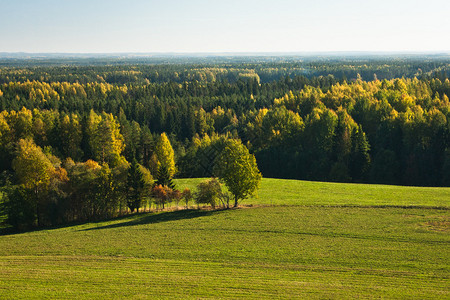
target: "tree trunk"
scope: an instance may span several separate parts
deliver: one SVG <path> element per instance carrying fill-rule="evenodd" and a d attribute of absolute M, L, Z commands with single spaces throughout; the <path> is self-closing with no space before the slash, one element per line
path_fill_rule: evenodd
<path fill-rule="evenodd" d="M 238 207 L 238 198 L 239 197 L 235 196 L 235 201 L 234 206 L 235 208 Z"/>

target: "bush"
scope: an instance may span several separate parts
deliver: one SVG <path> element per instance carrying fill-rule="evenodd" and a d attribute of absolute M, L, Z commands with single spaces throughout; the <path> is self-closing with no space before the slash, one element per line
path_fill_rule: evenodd
<path fill-rule="evenodd" d="M 187 210 L 189 202 L 190 201 L 194 198 L 193 197 L 191 190 L 189 188 L 185 188 L 181 194 L 181 198 L 184 200 L 185 204 L 185 207 Z"/>
<path fill-rule="evenodd" d="M 197 187 L 197 192 L 195 198 L 197 204 L 210 204 L 214 208 L 222 196 L 222 190 L 221 185 L 215 177 L 210 179 L 199 183 Z"/>
<path fill-rule="evenodd" d="M 163 210 L 165 208 L 165 204 L 173 202 L 175 200 L 178 206 L 179 201 L 182 197 L 182 193 L 180 191 L 176 190 L 164 185 L 155 185 L 152 190 L 153 197 L 155 198 L 155 203 L 158 205 L 162 205 Z"/>

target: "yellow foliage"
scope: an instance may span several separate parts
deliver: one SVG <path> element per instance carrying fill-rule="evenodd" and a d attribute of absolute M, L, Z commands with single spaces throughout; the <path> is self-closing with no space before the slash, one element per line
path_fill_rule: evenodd
<path fill-rule="evenodd" d="M 53 176 L 58 180 L 62 182 L 66 182 L 69 181 L 68 175 L 66 169 L 59 167 L 55 169 L 54 172 Z"/>
<path fill-rule="evenodd" d="M 158 168 L 162 165 L 166 167 L 170 175 L 170 177 L 173 177 L 177 170 L 176 169 L 174 157 L 174 152 L 169 140 L 166 134 L 162 133 L 156 145 L 155 151 L 158 161 Z"/>
<path fill-rule="evenodd" d="M 85 165 L 87 169 L 94 170 L 99 169 L 102 167 L 95 161 L 90 159 L 88 160 L 83 164 Z"/>
<path fill-rule="evenodd" d="M 20 183 L 22 183 L 25 187 L 36 190 L 40 187 L 47 187 L 50 182 L 51 176 L 54 172 L 54 168 L 51 162 L 39 146 L 35 145 L 33 141 L 29 139 L 20 139 L 18 145 L 18 153 L 12 164 Z"/>

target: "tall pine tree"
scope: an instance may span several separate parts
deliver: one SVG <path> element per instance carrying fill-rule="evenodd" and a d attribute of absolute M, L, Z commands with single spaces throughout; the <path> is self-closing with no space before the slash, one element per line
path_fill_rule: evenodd
<path fill-rule="evenodd" d="M 140 169 L 140 167 L 136 159 L 133 160 L 129 169 L 128 168 L 127 185 L 127 204 L 132 212 L 136 209 L 138 211 L 141 206 L 142 200 L 144 193 L 144 189 L 145 183 L 144 176 Z"/>
<path fill-rule="evenodd" d="M 360 124 L 357 129 L 356 127 L 352 136 L 352 150 L 350 154 L 350 163 L 349 161 L 351 176 L 355 182 L 361 182 L 366 181 L 371 162 L 369 153 L 370 149 L 370 145 L 364 132 L 362 128 Z"/>

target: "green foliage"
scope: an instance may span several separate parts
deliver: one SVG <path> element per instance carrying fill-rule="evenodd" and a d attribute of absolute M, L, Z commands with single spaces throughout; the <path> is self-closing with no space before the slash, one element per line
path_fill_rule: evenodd
<path fill-rule="evenodd" d="M 262 176 L 258 169 L 254 155 L 250 154 L 248 150 L 240 141 L 234 140 L 228 140 L 226 145 L 217 162 L 216 169 L 219 179 L 224 182 L 228 189 L 234 195 L 234 207 L 237 207 L 239 200 L 242 200 L 255 193 L 261 180 Z"/>
<path fill-rule="evenodd" d="M 137 160 L 133 160 L 128 170 L 127 185 L 127 204 L 132 213 L 136 209 L 138 212 L 141 205 L 142 199 L 145 193 L 145 180 L 144 175 L 141 170 L 140 166 L 137 162 Z"/>
<path fill-rule="evenodd" d="M 221 185 L 216 178 L 212 178 L 201 182 L 197 185 L 197 191 L 195 195 L 195 200 L 197 204 L 208 204 L 215 208 L 219 201 L 222 196 L 222 190 Z"/>
<path fill-rule="evenodd" d="M 185 188 L 183 191 L 181 196 L 185 203 L 185 207 L 187 210 L 190 201 L 193 199 L 193 194 L 189 188 Z"/>
<path fill-rule="evenodd" d="M 113 166 L 117 166 L 126 160 L 120 155 L 124 149 L 123 138 L 119 130 L 119 125 L 112 115 L 104 113 L 102 115 L 98 115 L 93 111 L 91 111 L 89 117 L 87 133 L 88 133 L 91 150 L 96 160 L 110 164 Z"/>
<path fill-rule="evenodd" d="M 5 68 L 0 77 L 9 80 L 1 84 L 3 95 L 0 100 L 3 110 L 0 124 L 0 169 L 10 171 L 14 153 L 14 146 L 21 138 L 32 139 L 40 148 L 51 147 L 52 153 L 62 159 L 73 157 L 76 161 L 94 159 L 114 167 L 125 162 L 123 155 L 130 160 L 134 157 L 156 175 L 161 160 L 167 164 L 172 177 L 174 172 L 170 148 L 161 149 L 153 144 L 166 131 L 179 168 L 178 176 L 211 176 L 215 150 L 216 136 L 240 138 L 254 155 L 264 176 L 320 180 L 332 180 L 337 166 L 345 166 L 339 170 L 349 169 L 344 180 L 355 182 L 376 182 L 372 163 L 380 150 L 394 151 L 397 168 L 396 184 L 436 186 L 444 185 L 444 162 L 449 143 L 449 106 L 450 82 L 446 73 L 423 73 L 423 65 L 429 62 L 420 61 L 421 75 L 415 78 L 417 67 L 409 78 L 389 80 L 395 72 L 407 72 L 410 62 L 386 60 L 384 65 L 375 61 L 356 67 L 361 62 L 353 61 L 351 66 L 342 61 L 332 63 L 326 62 L 314 64 L 308 76 L 295 76 L 299 66 L 292 62 L 282 65 L 242 65 L 238 63 L 225 67 L 174 65 L 159 66 L 160 72 L 158 76 L 146 66 L 92 66 L 76 70 L 78 83 L 74 80 L 45 82 L 53 74 L 62 71 L 57 67 L 47 69 L 40 80 L 35 74 L 43 69 L 18 70 Z M 356 156 L 356 132 L 362 130 L 370 150 L 360 171 L 351 158 Z M 96 71 L 110 78 L 122 78 L 119 84 L 106 83 L 105 77 L 95 75 L 89 83 L 83 81 Z M 135 78 L 123 74 L 141 74 L 140 84 L 124 85 L 122 80 Z M 313 73 L 322 68 L 335 75 L 314 77 Z M 398 69 L 382 76 L 381 69 L 394 64 Z M 252 78 L 243 78 L 242 74 L 259 76 L 261 82 Z M 213 158 L 206 162 L 203 153 L 212 154 Z M 155 78 L 151 84 L 143 78 Z M 375 72 L 377 80 L 363 81 L 374 77 Z M 28 76 L 39 81 L 27 81 Z M 210 137 L 211 143 L 202 142 Z M 344 76 L 356 81 L 344 80 Z M 85 77 L 79 77 L 83 71 Z"/>
<path fill-rule="evenodd" d="M 444 161 L 443 172 L 443 181 L 445 186 L 450 186 L 450 151 L 446 153 L 446 157 Z"/>
<path fill-rule="evenodd" d="M 175 189 L 175 184 L 172 179 L 169 171 L 165 165 L 161 165 L 159 168 L 156 180 L 154 185 L 159 185 L 166 186 L 172 189 Z"/>
<path fill-rule="evenodd" d="M 114 178 L 114 174 L 106 163 L 102 165 L 97 177 L 95 181 L 95 186 L 94 199 L 93 197 L 92 202 L 93 215 L 98 218 L 107 218 L 115 215 L 121 199 L 123 197 L 119 187 L 120 181 Z"/>
<path fill-rule="evenodd" d="M 220 154 L 223 150 L 226 142 L 230 137 L 227 135 L 214 135 L 212 136 L 206 135 L 202 137 L 196 136 L 193 140 L 192 145 L 187 150 L 185 156 L 180 159 L 180 167 L 183 171 L 180 177 L 208 177 L 213 175 L 214 171 L 213 169 Z"/>
<path fill-rule="evenodd" d="M 391 150 L 387 150 L 383 149 L 377 153 L 374 159 L 373 166 L 371 172 L 372 181 L 382 183 L 399 183 L 398 179 L 399 171 L 400 167 L 396 158 L 395 152 Z"/>
<path fill-rule="evenodd" d="M 285 107 L 278 107 L 274 109 L 267 111 L 263 118 L 261 126 L 261 137 L 257 137 L 264 141 L 263 142 L 266 147 L 280 144 L 289 146 L 298 142 L 300 134 L 301 134 L 304 128 L 304 124 L 302 118 L 298 114 L 286 109 Z"/>
<path fill-rule="evenodd" d="M 88 220 L 94 220 L 116 216 L 117 214 L 121 212 L 124 206 L 126 185 L 128 167 L 118 167 L 111 169 L 107 164 L 99 165 L 96 161 L 89 160 L 83 163 L 75 163 L 69 160 L 65 164 L 69 179 L 67 185 L 68 194 L 67 198 L 68 206 L 65 211 L 67 221 L 77 220 L 81 221 Z"/>
<path fill-rule="evenodd" d="M 341 182 L 346 182 L 350 181 L 349 172 L 347 165 L 343 162 L 341 161 L 337 161 L 339 162 L 334 163 L 330 170 L 329 179 L 330 181 Z"/>
<path fill-rule="evenodd" d="M 143 191 L 149 192 L 155 175 L 158 185 L 174 188 L 173 177 L 210 177 L 227 169 L 231 169 L 222 180 L 235 197 L 235 204 L 250 195 L 255 186 L 248 177 L 240 174 L 239 170 L 256 168 L 250 178 L 257 178 L 260 171 L 266 177 L 429 186 L 449 186 L 450 108 L 450 81 L 447 61 L 437 57 L 418 58 L 414 60 L 384 58 L 359 61 L 297 59 L 277 58 L 270 62 L 263 58 L 234 58 L 229 61 L 211 58 L 208 64 L 156 64 L 151 66 L 140 63 L 133 65 L 89 65 L 76 67 L 52 65 L 8 67 L 7 65 L 24 62 L 4 62 L 0 68 L 0 172 L 15 173 L 10 185 L 26 188 L 33 204 L 35 223 L 42 226 L 112 217 L 123 213 L 129 203 L 133 209 L 144 206 L 149 196 L 139 192 L 143 184 L 137 177 L 145 181 Z M 236 153 L 227 148 L 231 140 L 243 140 Z M 133 168 L 134 185 L 127 160 L 138 160 Z M 175 192 L 169 195 L 175 202 L 183 193 Z M 18 208 L 21 200 L 12 196 Z M 226 151 L 235 158 L 222 157 Z"/>
<path fill-rule="evenodd" d="M 8 187 L 3 195 L 4 199 L 2 199 L 2 203 L 1 208 L 5 213 L 7 218 L 6 223 L 16 229 L 23 230 L 32 228 L 35 224 L 37 216 L 36 215 L 37 204 L 35 199 L 32 194 L 30 194 L 28 189 L 24 188 L 24 186 L 21 185 L 17 186 Z"/>
<path fill-rule="evenodd" d="M 353 181 L 359 182 L 363 182 L 367 180 L 368 173 L 370 169 L 371 160 L 370 155 L 370 146 L 361 125 L 359 125 L 357 129 L 356 127 L 352 135 L 352 147 L 350 155 L 350 170 Z"/>
<path fill-rule="evenodd" d="M 78 161 L 83 156 L 83 152 L 80 147 L 82 139 L 82 130 L 78 115 L 72 114 L 71 116 L 67 115 L 64 117 L 60 125 L 61 129 L 62 143 L 62 151 L 66 157 L 70 157 Z"/>

